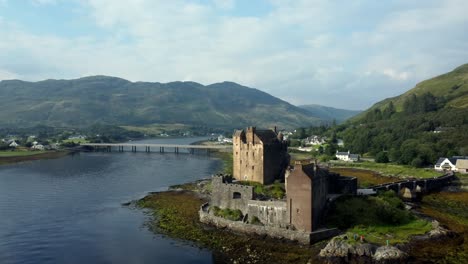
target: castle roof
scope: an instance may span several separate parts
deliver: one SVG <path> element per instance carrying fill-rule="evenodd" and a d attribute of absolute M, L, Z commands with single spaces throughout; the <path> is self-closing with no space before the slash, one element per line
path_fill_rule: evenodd
<path fill-rule="evenodd" d="M 277 141 L 277 134 L 272 130 L 267 129 L 263 130 L 257 129 L 259 130 L 255 130 L 255 134 L 264 144 L 267 143 L 271 143 L 275 141 Z"/>

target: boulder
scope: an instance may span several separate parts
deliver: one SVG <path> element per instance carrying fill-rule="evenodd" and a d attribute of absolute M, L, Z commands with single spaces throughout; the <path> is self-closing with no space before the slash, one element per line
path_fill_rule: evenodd
<path fill-rule="evenodd" d="M 379 263 L 398 263 L 403 262 L 407 258 L 407 254 L 395 247 L 391 246 L 382 246 L 378 248 L 377 248 L 376 252 L 375 252 L 373 257 L 376 262 Z"/>

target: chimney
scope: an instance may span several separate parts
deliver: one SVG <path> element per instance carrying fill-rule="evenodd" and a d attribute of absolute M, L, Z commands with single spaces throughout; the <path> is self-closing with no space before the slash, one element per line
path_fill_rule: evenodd
<path fill-rule="evenodd" d="M 277 133 L 277 128 L 278 127 L 274 126 L 274 131 L 276 135 Z"/>

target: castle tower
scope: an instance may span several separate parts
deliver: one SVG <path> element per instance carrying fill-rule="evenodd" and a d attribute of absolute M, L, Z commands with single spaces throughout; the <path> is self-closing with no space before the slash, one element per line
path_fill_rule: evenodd
<path fill-rule="evenodd" d="M 255 127 L 249 127 L 245 130 L 239 130 L 234 132 L 233 139 L 233 175 L 235 179 L 242 181 L 249 181 L 258 182 L 264 184 L 268 184 L 273 183 L 275 179 L 283 179 L 284 173 L 289 161 L 289 156 L 287 153 L 287 143 L 273 130 L 262 130 Z"/>

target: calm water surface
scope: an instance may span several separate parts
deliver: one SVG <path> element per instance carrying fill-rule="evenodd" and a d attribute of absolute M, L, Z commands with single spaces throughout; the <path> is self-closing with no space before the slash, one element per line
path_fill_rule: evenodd
<path fill-rule="evenodd" d="M 220 168 L 221 162 L 206 155 L 173 154 L 117 152 L 109 153 L 84 153 L 53 160 L 43 160 L 5 166 L 0 166 L 0 263 L 213 263 L 211 252 L 193 247 L 186 243 L 153 234 L 143 226 L 148 218 L 142 211 L 121 206 L 125 202 L 143 197 L 147 192 L 161 190 L 171 185 L 206 177 L 210 175 Z M 199 139 L 170 139 L 144 141 L 155 143 L 175 143 L 186 144 Z"/>

